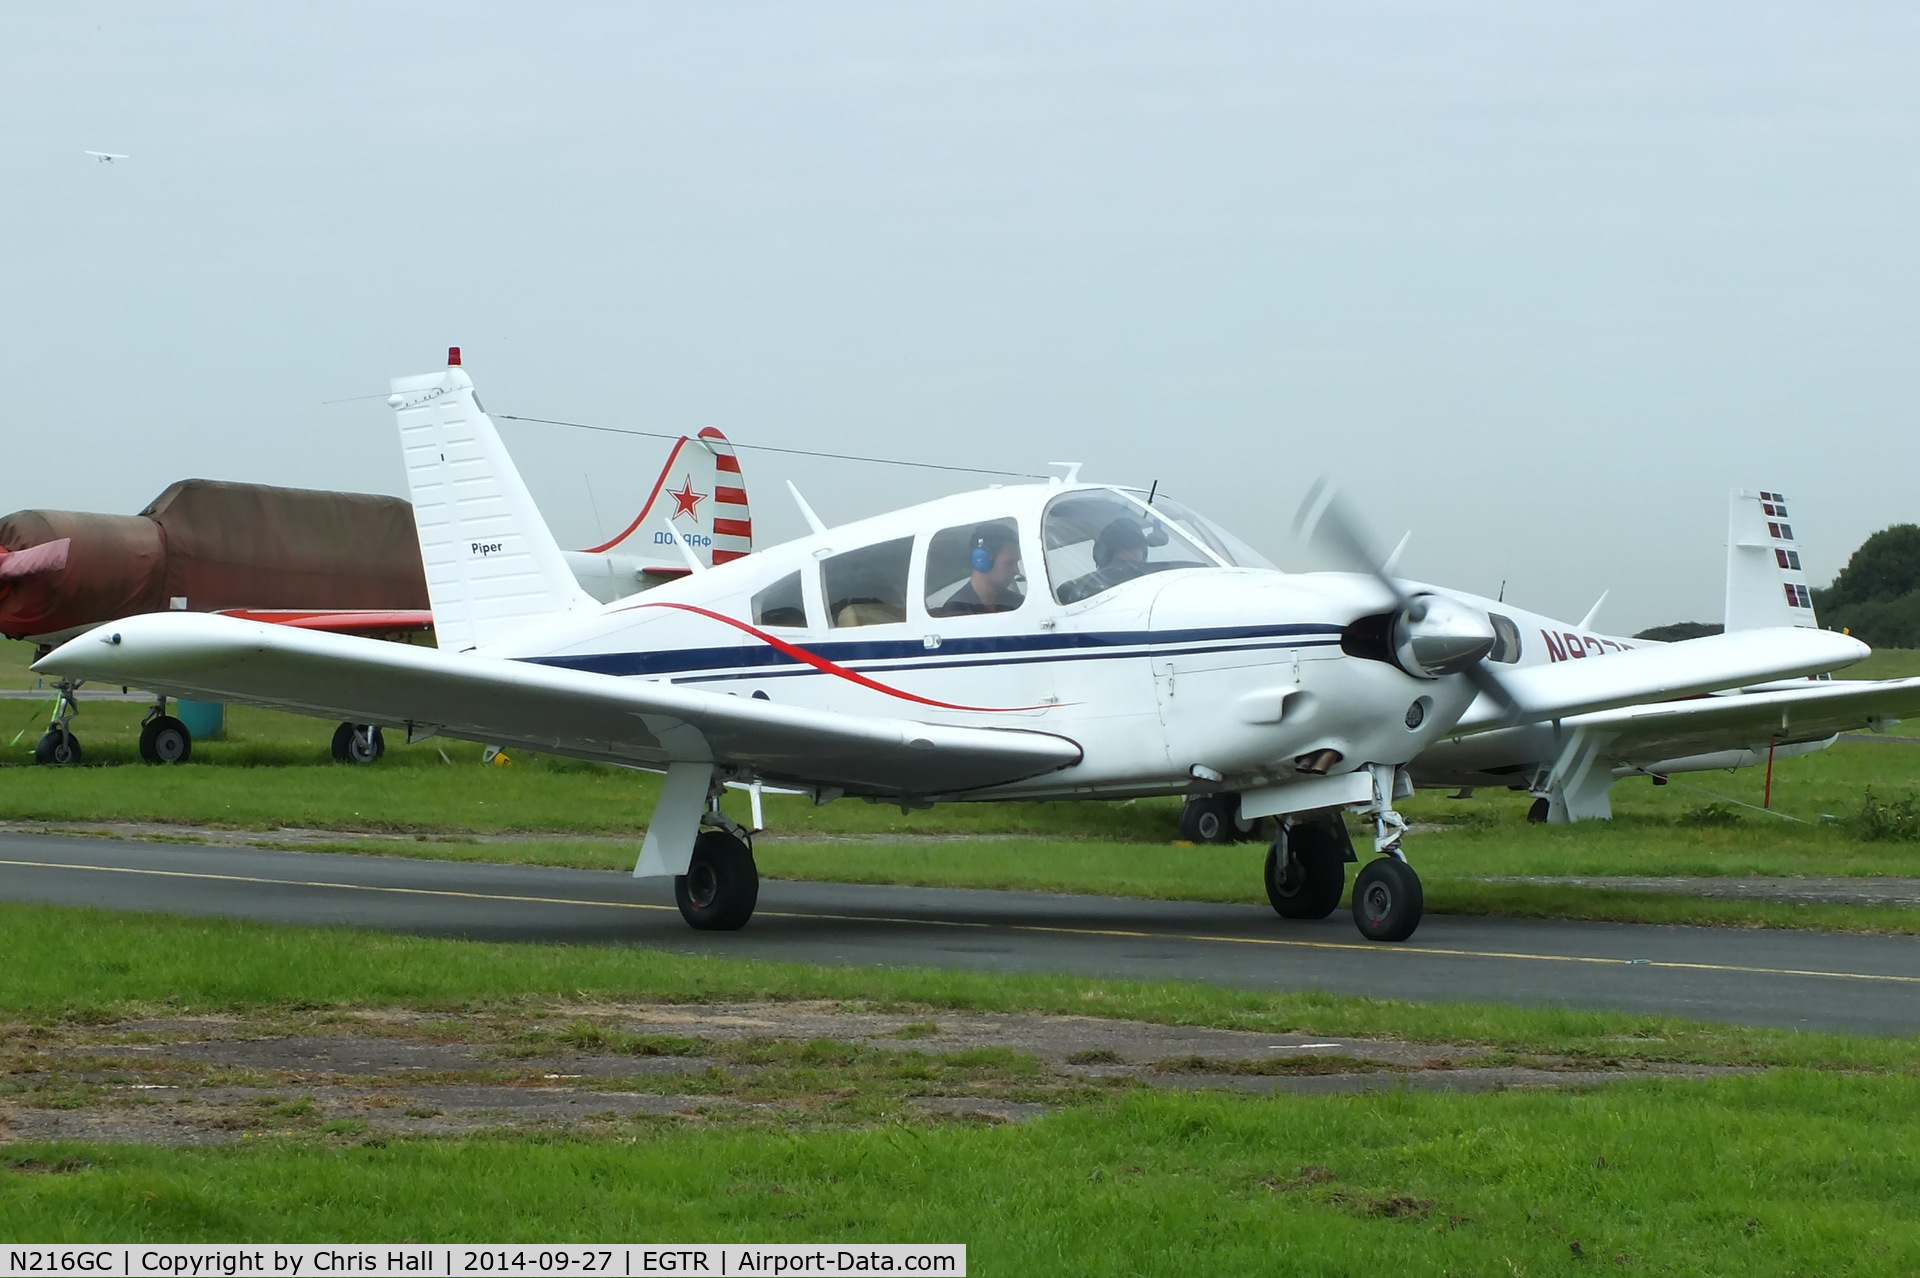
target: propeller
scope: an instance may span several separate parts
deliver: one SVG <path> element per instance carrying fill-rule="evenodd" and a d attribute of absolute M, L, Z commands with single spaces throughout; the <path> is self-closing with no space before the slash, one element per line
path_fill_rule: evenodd
<path fill-rule="evenodd" d="M 1397 664 L 1417 677 L 1437 678 L 1456 673 L 1464 676 L 1476 689 L 1505 709 L 1508 722 L 1519 722 L 1523 708 L 1484 660 L 1497 641 L 1487 615 L 1443 595 L 1409 595 L 1371 546 L 1358 519 L 1326 478 L 1315 481 L 1293 522 L 1295 534 L 1319 545 L 1337 561 L 1374 578 L 1393 597 L 1395 614 L 1388 638 Z"/>

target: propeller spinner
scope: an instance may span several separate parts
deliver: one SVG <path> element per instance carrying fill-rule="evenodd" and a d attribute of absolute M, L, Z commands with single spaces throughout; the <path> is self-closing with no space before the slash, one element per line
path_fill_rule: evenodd
<path fill-rule="evenodd" d="M 1363 534 L 1358 521 L 1326 479 L 1320 479 L 1310 490 L 1295 521 L 1295 531 L 1326 547 L 1338 560 L 1375 578 L 1392 596 L 1396 608 L 1387 636 L 1395 665 L 1418 678 L 1436 679 L 1458 673 L 1506 710 L 1510 719 L 1518 720 L 1520 704 L 1484 661 L 1498 640 L 1487 614 L 1444 596 L 1428 594 L 1409 596 L 1400 580 L 1392 577 Z"/>

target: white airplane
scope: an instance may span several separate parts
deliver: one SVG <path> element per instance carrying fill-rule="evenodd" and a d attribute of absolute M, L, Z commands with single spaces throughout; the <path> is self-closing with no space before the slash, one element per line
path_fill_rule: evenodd
<path fill-rule="evenodd" d="M 1536 796 L 1531 819 L 1556 823 L 1611 818 L 1609 790 L 1618 779 L 1639 775 L 1664 785 L 1669 774 L 1757 766 L 1827 748 L 1845 731 L 1882 731 L 1904 719 L 1920 716 L 1920 678 L 1871 681 L 1834 681 L 1822 675 L 1809 680 L 1765 684 L 1706 697 L 1627 707 L 1545 723 L 1503 727 L 1438 742 L 1411 764 L 1416 785 L 1439 787 L 1507 786 L 1527 789 Z M 1729 633 L 1783 627 L 1815 628 L 1817 623 L 1786 496 L 1776 491 L 1734 491 L 1730 496 L 1724 631 Z M 1620 642 L 1516 611 L 1521 630 L 1549 660 L 1572 659 L 1600 643 Z"/>
<path fill-rule="evenodd" d="M 1423 909 L 1419 878 L 1405 861 L 1395 800 L 1412 792 L 1408 762 L 1459 728 L 1544 722 L 1626 705 L 1820 673 L 1864 658 L 1866 646 L 1846 636 L 1789 626 L 1657 646 L 1602 642 L 1593 658 L 1523 664 L 1512 624 L 1464 598 L 1370 573 L 1282 573 L 1207 520 L 1157 495 L 1064 479 L 960 494 L 809 535 L 607 605 L 580 590 L 460 367 L 394 380 L 393 392 L 440 648 L 432 650 L 207 615 L 160 613 L 98 626 L 35 663 L 38 671 L 392 726 L 416 741 L 438 733 L 663 771 L 666 777 L 633 873 L 672 877 L 682 916 L 697 929 L 738 929 L 751 918 L 759 886 L 749 836 L 718 807 L 725 782 L 766 782 L 810 793 L 819 804 L 850 796 L 909 808 L 950 801 L 1132 797 L 1233 791 L 1246 815 L 1282 817 L 1267 859 L 1266 888 L 1281 916 L 1321 918 L 1338 906 L 1352 849 L 1340 812 L 1359 810 L 1373 820 L 1377 854 L 1356 876 L 1352 914 L 1364 937 L 1391 942 L 1412 935 Z M 1324 536 L 1358 551 L 1339 518 L 1320 519 Z"/>
<path fill-rule="evenodd" d="M 130 158 L 128 155 L 115 153 L 87 150 L 85 154 L 96 159 L 99 163 L 109 163 Z"/>

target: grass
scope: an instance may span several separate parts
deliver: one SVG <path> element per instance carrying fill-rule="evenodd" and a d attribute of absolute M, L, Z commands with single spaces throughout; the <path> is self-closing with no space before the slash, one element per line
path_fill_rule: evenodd
<path fill-rule="evenodd" d="M 1589 1260 L 1632 1271 L 1906 1273 L 1920 1260 L 1920 1042 L 1701 1025 L 1641 1015 L 1235 992 L 1188 985 L 769 964 L 605 948 L 489 944 L 47 907 L 0 906 L 0 1018 L 79 1025 L 143 1016 L 404 1007 L 460 1019 L 538 1003 L 561 1040 L 582 1051 L 678 1055 L 693 1046 L 675 1035 L 634 1034 L 565 1015 L 609 1000 L 812 999 L 919 1009 L 898 1035 L 911 1043 L 944 1009 L 1033 1010 L 1336 1035 L 1473 1043 L 1594 1060 L 1695 1061 L 1777 1066 L 1755 1075 L 1475 1095 L 1388 1093 L 1330 1097 L 1082 1089 L 1047 1117 L 992 1127 L 854 1103 L 792 1128 L 634 1117 L 575 1136 L 387 1138 L 284 1097 L 262 1137 L 211 1149 L 24 1142 L 0 1154 L 0 1237 L 40 1241 L 517 1240 L 960 1241 L 978 1272 L 1538 1273 Z M 1022 1061 L 1002 1051 L 946 1064 L 869 1046 L 747 1043 L 730 1050 L 771 1069 L 762 1089 L 812 1089 L 851 1078 L 863 1092 L 908 1095 L 924 1076 L 1017 1078 Z"/>
<path fill-rule="evenodd" d="M 9 1159 L 45 1170 L 0 1176 L 0 1234 L 39 1241 L 524 1240 L 964 1241 L 972 1271 L 1111 1274 L 1268 1273 L 1541 1273 L 1589 1262 L 1624 1271 L 1904 1274 L 1920 1262 L 1920 1176 L 1911 1152 L 1920 1131 L 1920 1081 L 1897 1077 L 1851 1078 L 1797 1071 L 1704 1083 L 1621 1084 L 1583 1094 L 1243 1098 L 1139 1093 L 1018 1126 L 910 1125 L 767 1136 L 637 1127 L 623 1140 L 292 1143 L 171 1151 L 122 1147 L 46 1146 L 9 1150 Z"/>
<path fill-rule="evenodd" d="M 363 932 L 0 903 L 0 1015 L 20 1021 L 103 1021 L 150 1013 L 185 1014 L 279 1007 L 312 1008 L 400 1005 L 454 1012 L 529 1000 L 662 999 L 670 1001 L 820 999 L 989 1011 L 1027 1010 L 1271 1031 L 1477 1044 L 1590 1059 L 1793 1065 L 1837 1064 L 1920 1072 L 1920 1040 L 1852 1037 L 1689 1022 L 1627 1013 L 1469 1004 L 1415 1004 L 1308 993 L 1263 993 L 1197 985 L 912 969 L 858 969 L 684 956 L 649 949 L 495 944 Z"/>

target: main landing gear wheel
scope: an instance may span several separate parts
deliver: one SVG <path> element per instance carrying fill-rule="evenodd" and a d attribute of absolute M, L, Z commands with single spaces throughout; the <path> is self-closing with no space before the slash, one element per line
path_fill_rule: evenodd
<path fill-rule="evenodd" d="M 1241 834 L 1236 823 L 1238 795 L 1202 795 L 1189 798 L 1181 810 L 1180 831 L 1182 839 L 1198 844 L 1229 844 L 1239 841 Z"/>
<path fill-rule="evenodd" d="M 142 728 L 139 743 L 140 758 L 151 764 L 185 763 L 190 760 L 192 743 L 190 732 L 180 720 L 170 716 L 160 715 L 148 721 Z"/>
<path fill-rule="evenodd" d="M 1266 858 L 1264 879 L 1271 905 L 1283 917 L 1295 919 L 1324 919 L 1336 909 L 1345 886 L 1345 864 L 1350 848 L 1343 825 L 1304 821 L 1296 823 L 1282 822 Z"/>
<path fill-rule="evenodd" d="M 71 733 L 60 730 L 50 730 L 37 740 L 35 751 L 36 764 L 54 766 L 69 766 L 78 765 L 82 759 L 81 743 Z"/>
<path fill-rule="evenodd" d="M 1372 941 L 1395 942 L 1406 940 L 1417 929 L 1423 913 L 1423 890 L 1417 874 L 1403 861 L 1387 855 L 1371 862 L 1357 876 L 1353 890 L 1352 907 L 1356 925 L 1363 936 Z"/>
<path fill-rule="evenodd" d="M 336 761 L 353 763 L 357 765 L 371 765 L 384 755 L 384 738 L 381 727 L 355 723 L 340 723 L 333 736 L 331 746 L 332 756 Z"/>
<path fill-rule="evenodd" d="M 1545 823 L 1549 820 L 1551 804 L 1548 797 L 1538 797 L 1530 807 L 1527 816 L 1528 823 Z"/>
<path fill-rule="evenodd" d="M 725 830 L 706 830 L 697 837 L 687 873 L 674 879 L 675 901 L 688 924 L 698 930 L 739 930 L 750 920 L 757 902 L 758 876 L 750 845 Z"/>

